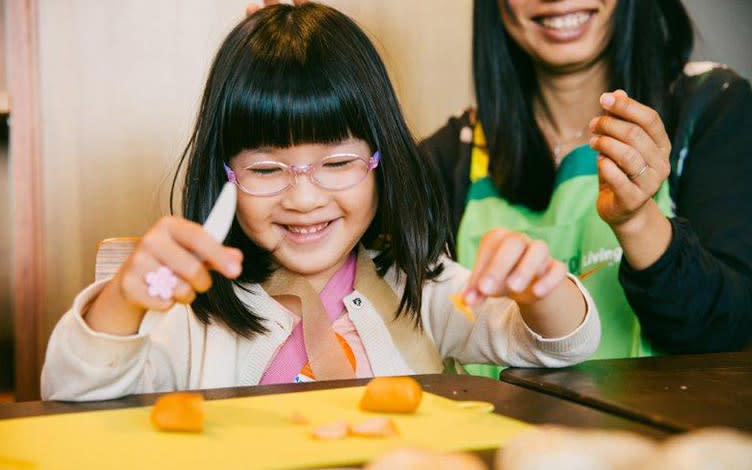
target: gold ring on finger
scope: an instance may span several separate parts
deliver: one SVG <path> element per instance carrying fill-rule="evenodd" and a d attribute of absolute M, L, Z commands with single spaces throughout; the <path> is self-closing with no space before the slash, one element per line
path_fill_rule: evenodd
<path fill-rule="evenodd" d="M 642 168 L 635 173 L 627 177 L 631 180 L 634 180 L 639 177 L 646 172 L 648 168 L 648 164 L 644 164 Z"/>

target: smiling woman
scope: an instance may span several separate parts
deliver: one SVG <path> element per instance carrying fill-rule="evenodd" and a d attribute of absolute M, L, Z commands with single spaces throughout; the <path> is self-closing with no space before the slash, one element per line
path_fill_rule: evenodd
<path fill-rule="evenodd" d="M 748 82 L 721 65 L 687 63 L 693 46 L 692 26 L 680 0 L 476 0 L 474 5 L 473 66 L 478 107 L 455 118 L 422 143 L 422 149 L 438 166 L 450 199 L 457 255 L 462 264 L 473 265 L 482 233 L 496 226 L 519 231 L 546 242 L 554 257 L 565 262 L 593 293 L 603 319 L 603 340 L 595 357 L 641 356 L 662 352 L 739 350 L 752 339 L 752 186 L 746 183 L 752 175 L 752 136 L 745 130 L 752 125 L 752 93 Z M 495 377 L 498 370 L 472 369 Z"/>
<path fill-rule="evenodd" d="M 565 2 L 527 2 L 510 0 L 508 8 L 501 8 L 501 16 L 508 34 L 525 53 L 541 67 L 552 68 L 562 71 L 571 68 L 580 68 L 600 57 L 607 46 L 613 33 L 612 15 L 618 0 Z"/>

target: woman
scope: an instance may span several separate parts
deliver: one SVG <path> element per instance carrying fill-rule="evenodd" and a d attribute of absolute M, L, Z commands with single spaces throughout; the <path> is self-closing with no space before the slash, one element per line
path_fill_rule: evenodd
<path fill-rule="evenodd" d="M 725 67 L 687 63 L 693 44 L 690 20 L 679 0 L 476 0 L 474 5 L 473 60 L 478 108 L 453 119 L 422 143 L 422 150 L 436 162 L 449 193 L 459 261 L 470 266 L 474 261 L 481 234 L 494 226 L 517 231 L 547 242 L 555 258 L 567 261 L 570 270 L 580 276 L 594 297 L 602 316 L 603 336 L 596 357 L 625 357 L 667 352 L 702 352 L 741 349 L 752 337 L 752 163 L 752 95 L 750 84 Z M 520 244 L 512 234 L 495 243 Z M 474 370 L 495 375 L 496 370 Z"/>

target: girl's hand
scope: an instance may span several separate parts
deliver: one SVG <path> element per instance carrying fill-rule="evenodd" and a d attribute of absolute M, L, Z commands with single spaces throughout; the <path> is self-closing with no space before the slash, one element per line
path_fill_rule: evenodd
<path fill-rule="evenodd" d="M 602 219 L 614 228 L 624 224 L 634 218 L 659 189 L 670 173 L 669 155 L 671 150 L 671 144 L 661 119 L 656 111 L 628 97 L 624 91 L 618 90 L 612 93 L 606 93 L 601 96 L 601 105 L 607 114 L 593 119 L 590 123 L 590 130 L 595 135 L 590 141 L 590 146 L 601 154 L 598 161 L 599 177 L 599 194 L 597 202 L 598 213 Z"/>
<path fill-rule="evenodd" d="M 564 264 L 551 258 L 546 244 L 540 241 L 533 240 L 523 234 L 498 228 L 487 232 L 481 240 L 474 268 L 467 286 L 462 296 L 468 305 L 472 306 L 480 302 L 486 297 L 508 296 L 522 305 L 532 304 L 549 295 L 565 278 L 567 270 Z"/>
<path fill-rule="evenodd" d="M 176 303 L 191 304 L 198 293 L 206 292 L 212 285 L 209 269 L 214 269 L 229 278 L 236 278 L 241 272 L 242 252 L 238 249 L 226 247 L 216 241 L 198 224 L 178 217 L 169 216 L 161 219 L 145 234 L 135 250 L 105 287 L 85 315 L 86 321 L 95 330 L 118 334 L 130 334 L 137 331 L 146 310 L 167 311 Z M 162 266 L 169 268 L 177 279 L 172 298 L 164 299 L 149 294 L 146 279 L 147 274 L 155 271 Z"/>

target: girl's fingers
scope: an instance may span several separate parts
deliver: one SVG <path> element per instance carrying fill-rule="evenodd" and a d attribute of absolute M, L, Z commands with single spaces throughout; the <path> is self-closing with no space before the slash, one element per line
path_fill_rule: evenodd
<path fill-rule="evenodd" d="M 506 284 L 511 291 L 517 293 L 521 293 L 527 289 L 535 277 L 544 271 L 549 261 L 549 251 L 547 245 L 540 241 L 533 241 L 528 246 L 524 254 L 508 278 Z"/>
<path fill-rule="evenodd" d="M 196 297 L 196 291 L 188 284 L 182 279 L 178 275 L 178 283 L 174 289 L 174 293 L 173 297 L 176 302 L 187 305 L 192 303 Z"/>
<path fill-rule="evenodd" d="M 528 242 L 519 234 L 515 234 L 512 236 L 505 237 L 499 245 L 490 262 L 481 273 L 478 281 L 477 288 L 483 296 L 502 296 L 506 291 L 506 283 L 508 275 L 514 268 L 527 249 Z"/>
<path fill-rule="evenodd" d="M 148 233 L 142 240 L 141 244 L 152 256 L 174 272 L 177 275 L 183 279 L 194 289 L 198 292 L 205 292 L 211 287 L 212 283 L 211 277 L 208 270 L 202 261 L 174 241 L 166 234 L 159 231 Z"/>
<path fill-rule="evenodd" d="M 175 299 L 173 298 L 164 299 L 158 296 L 153 296 L 148 293 L 149 287 L 146 278 L 148 273 L 154 272 L 162 266 L 161 262 L 156 259 L 144 250 L 137 250 L 131 257 L 128 262 L 127 267 L 123 271 L 120 285 L 123 296 L 128 303 L 139 306 L 143 309 L 157 311 L 167 311 L 174 305 Z"/>
<path fill-rule="evenodd" d="M 481 275 L 485 272 L 486 268 L 491 261 L 497 250 L 501 242 L 508 233 L 505 229 L 497 228 L 484 234 L 479 244 L 479 247 L 474 266 L 466 288 L 463 294 L 463 298 L 468 305 L 473 305 L 480 300 L 482 300 L 482 295 L 478 289 L 478 284 Z"/>
<path fill-rule="evenodd" d="M 540 298 L 547 296 L 561 281 L 565 279 L 567 272 L 566 266 L 561 262 L 554 260 L 550 260 L 545 271 L 539 279 L 535 283 L 532 288 L 534 295 Z"/>
<path fill-rule="evenodd" d="M 604 110 L 613 115 L 621 118 L 635 124 L 646 131 L 646 133 L 657 146 L 666 151 L 670 149 L 671 144 L 660 116 L 655 110 L 627 96 L 626 92 L 622 90 L 617 90 L 617 92 L 601 94 L 600 103 Z"/>
<path fill-rule="evenodd" d="M 166 231 L 178 244 L 189 251 L 212 268 L 228 278 L 233 279 L 237 277 L 241 271 L 242 253 L 238 249 L 226 247 L 215 240 L 198 224 L 176 217 L 165 217 L 160 224 L 162 225 L 161 229 Z"/>

